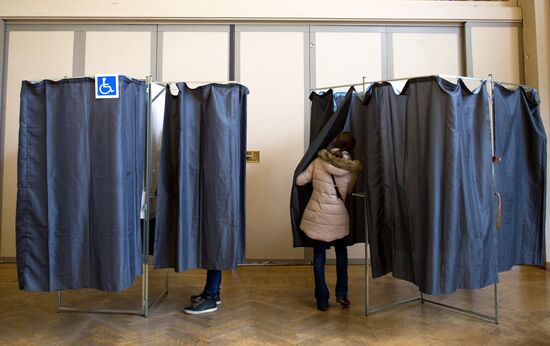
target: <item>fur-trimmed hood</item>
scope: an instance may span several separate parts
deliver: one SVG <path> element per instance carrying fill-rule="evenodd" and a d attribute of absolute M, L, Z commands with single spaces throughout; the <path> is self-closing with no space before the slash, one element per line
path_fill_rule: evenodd
<path fill-rule="evenodd" d="M 318 157 L 322 160 L 338 168 L 343 169 L 349 172 L 356 173 L 362 170 L 363 166 L 359 160 L 353 160 L 345 158 L 338 157 L 326 149 L 323 149 L 318 152 Z"/>

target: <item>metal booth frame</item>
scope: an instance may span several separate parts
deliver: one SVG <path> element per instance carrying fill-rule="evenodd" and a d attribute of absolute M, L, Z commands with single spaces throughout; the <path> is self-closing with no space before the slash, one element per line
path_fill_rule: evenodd
<path fill-rule="evenodd" d="M 493 285 L 493 293 L 494 315 L 483 314 L 478 312 L 457 307 L 449 304 L 445 304 L 425 297 L 423 291 L 417 296 L 374 307 L 370 307 L 371 300 L 369 297 L 370 287 L 368 257 L 369 244 L 368 239 L 368 224 L 365 220 L 365 271 L 364 275 L 365 279 L 365 316 L 370 316 L 377 313 L 394 309 L 403 305 L 415 302 L 426 303 L 436 306 L 467 316 L 477 319 L 494 323 L 499 325 L 499 297 L 498 282 Z M 488 94 L 490 126 L 491 130 L 492 156 L 495 157 L 495 135 L 494 120 L 495 116 L 494 112 L 493 91 L 495 83 L 512 86 L 521 87 L 528 87 L 524 85 L 513 83 L 494 81 L 491 73 L 487 78 L 478 78 L 454 75 L 446 75 L 440 74 L 435 76 L 448 79 L 453 78 L 465 80 L 480 81 L 478 82 L 488 81 Z M 367 81 L 366 77 L 362 77 L 362 82 L 358 83 L 311 88 L 310 91 L 323 90 L 334 88 L 340 88 L 356 86 L 362 86 L 362 92 L 364 93 L 367 84 L 408 80 L 413 78 L 432 77 L 430 76 L 420 76 L 376 81 Z M 366 207 L 366 197 L 364 193 L 352 193 L 354 197 L 363 199 Z M 494 179 L 495 172 L 494 169 L 495 163 L 493 159 L 492 166 L 492 174 Z M 365 219 L 367 216 L 365 211 Z"/>
<path fill-rule="evenodd" d="M 150 212 L 150 205 L 151 199 L 156 197 L 150 193 L 151 181 L 151 170 L 152 144 L 151 113 L 151 107 L 153 99 L 151 93 L 152 76 L 147 76 L 146 81 L 147 85 L 146 94 L 147 105 L 146 110 L 146 140 L 144 186 L 145 193 L 143 227 L 142 236 L 142 273 L 141 296 L 141 310 L 129 309 L 95 309 L 72 307 L 62 305 L 62 291 L 57 291 L 57 297 L 56 301 L 58 313 L 63 312 L 114 314 L 119 314 L 140 315 L 148 318 L 150 309 L 156 305 L 162 298 L 168 294 L 168 270 L 164 270 L 164 286 L 162 292 L 154 299 L 152 303 L 149 302 L 149 266 L 151 263 L 149 254 Z"/>
<path fill-rule="evenodd" d="M 72 312 L 91 313 L 114 314 L 121 314 L 140 315 L 148 318 L 150 310 L 160 302 L 162 298 L 168 294 L 168 269 L 164 269 L 163 288 L 160 294 L 151 302 L 149 298 L 149 265 L 152 264 L 149 253 L 149 244 L 150 222 L 151 218 L 150 211 L 150 206 L 151 200 L 157 196 L 151 193 L 152 157 L 152 115 L 151 108 L 153 101 L 167 90 L 163 89 L 158 95 L 153 96 L 151 85 L 154 83 L 167 85 L 173 82 L 161 82 L 153 81 L 151 76 L 146 77 L 147 88 L 146 127 L 146 150 L 145 154 L 144 195 L 145 200 L 144 204 L 143 235 L 142 258 L 143 274 L 142 272 L 141 306 L 141 310 L 103 309 L 94 309 L 70 307 L 62 305 L 62 298 L 61 291 L 57 291 L 57 312 Z M 231 79 L 226 81 L 186 81 L 186 83 L 198 84 L 221 83 L 239 83 Z"/>

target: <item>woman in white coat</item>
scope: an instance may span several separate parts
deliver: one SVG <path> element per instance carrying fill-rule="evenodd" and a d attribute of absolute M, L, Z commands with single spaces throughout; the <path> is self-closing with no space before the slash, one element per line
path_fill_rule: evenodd
<path fill-rule="evenodd" d="M 301 222 L 300 227 L 309 238 L 315 240 L 314 253 L 315 296 L 317 301 L 317 308 L 322 311 L 326 311 L 329 306 L 329 291 L 326 285 L 324 268 L 326 259 L 326 247 L 335 246 L 337 272 L 336 299 L 344 308 L 350 305 L 347 295 L 347 262 L 348 264 L 346 241 L 345 237 L 349 234 L 349 218 L 345 203 L 346 197 L 353 189 L 357 174 L 363 167 L 358 160 L 352 160 L 349 154 L 355 145 L 355 139 L 350 132 L 342 132 L 337 136 L 334 149 L 328 150 L 323 149 L 318 153 L 318 157 L 296 178 L 296 185 L 304 185 L 312 181 L 313 187 L 313 192 L 304 212 Z"/>

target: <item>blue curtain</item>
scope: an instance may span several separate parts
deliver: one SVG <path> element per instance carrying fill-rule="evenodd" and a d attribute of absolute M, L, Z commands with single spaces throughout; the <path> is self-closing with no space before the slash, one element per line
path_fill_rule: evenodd
<path fill-rule="evenodd" d="M 499 271 L 505 271 L 517 264 L 545 265 L 545 254 L 546 175 L 547 156 L 546 151 L 547 140 L 539 109 L 540 100 L 535 89 L 527 90 L 522 87 L 513 90 L 509 90 L 500 84 L 496 84 L 494 90 L 496 155 L 500 156 L 501 160 L 495 167 L 497 190 L 502 196 L 502 225 L 498 233 L 498 257 Z"/>
<path fill-rule="evenodd" d="M 310 123 L 310 136 L 309 143 L 312 143 L 328 121 L 334 112 L 334 108 L 333 105 L 334 101 L 333 92 L 330 88 L 327 92 L 320 94 L 315 93 L 311 93 L 309 98 L 311 102 Z"/>
<path fill-rule="evenodd" d="M 421 291 L 430 294 L 448 294 L 459 288 L 480 288 L 497 282 L 497 240 L 495 206 L 495 188 L 491 168 L 491 135 L 486 88 L 482 86 L 476 93 L 471 93 L 461 80 L 456 85 L 435 77 L 410 79 L 398 96 L 389 83 L 375 84 L 365 99 L 366 113 L 366 176 L 369 235 L 373 276 L 378 277 L 390 272 L 396 277 L 415 283 Z"/>
<path fill-rule="evenodd" d="M 538 107 L 540 101 L 535 91 L 522 88 L 512 91 L 496 84 L 494 97 L 496 153 L 503 161 L 495 166 L 495 177 L 491 168 L 491 133 L 486 86 L 482 85 L 473 93 L 460 79 L 456 85 L 436 77 L 410 79 L 398 95 L 390 83 L 377 83 L 368 90 L 362 103 L 352 90 L 345 94 L 330 91 L 322 95 L 312 94 L 312 138 L 316 137 L 294 174 L 300 173 L 314 157 L 319 148 L 328 146 L 337 133 L 343 130 L 352 131 L 358 141 L 352 157 L 365 162 L 365 171 L 356 184 L 356 191 L 366 191 L 368 224 L 373 276 L 378 277 L 392 272 L 395 277 L 415 283 L 421 291 L 430 294 L 448 294 L 459 288 L 480 288 L 498 282 L 498 271 L 508 270 L 515 264 L 544 265 L 545 259 L 546 163 L 546 138 Z M 301 215 L 311 193 L 310 188 L 293 186 L 291 201 L 291 217 L 295 246 L 310 246 L 307 237 L 298 229 Z M 364 225 L 357 216 L 362 215 L 364 206 L 356 203 L 348 206 L 353 233 L 360 234 Z M 496 190 L 502 195 L 502 228 L 496 229 L 497 203 Z M 313 131 L 320 123 L 324 124 L 315 137 Z M 331 102 L 337 107 L 332 115 L 328 106 Z"/>
<path fill-rule="evenodd" d="M 232 269 L 245 261 L 245 202 L 246 104 L 247 88 L 237 84 L 224 85 L 210 84 L 194 89 L 189 88 L 185 83 L 178 83 L 179 93 L 176 97 L 166 90 L 165 115 L 161 149 L 155 241 L 155 268 L 174 268 L 179 272 L 191 268 L 197 268 L 221 270 Z"/>
<path fill-rule="evenodd" d="M 353 132 L 356 138 L 361 138 L 361 128 L 353 125 L 356 123 L 360 124 L 362 117 L 360 113 L 361 101 L 352 87 L 344 96 L 339 96 L 337 104 L 331 90 L 320 95 L 314 93 L 310 94 L 311 106 L 311 123 L 315 124 L 311 129 L 310 134 L 313 139 L 304 156 L 295 170 L 291 189 L 290 212 L 294 247 L 313 247 L 314 243 L 299 227 L 306 206 L 312 193 L 312 187 L 310 183 L 303 186 L 296 186 L 295 182 L 296 178 L 317 156 L 319 150 L 329 147 L 339 133 L 345 130 Z M 350 218 L 350 233 L 346 238 L 346 244 L 351 245 L 365 241 L 365 225 L 364 200 L 351 196 L 346 200 L 346 205 Z M 361 149 L 357 146 L 351 156 L 355 159 L 362 159 Z M 363 192 L 363 179 L 359 177 L 355 187 L 355 191 Z M 316 134 L 314 129 L 320 129 Z M 333 109 L 337 105 L 336 111 Z"/>
<path fill-rule="evenodd" d="M 120 99 L 95 99 L 93 78 L 78 78 L 59 81 L 44 81 L 34 84 L 24 80 L 21 91 L 16 232 L 18 278 L 21 290 L 50 291 L 83 288 L 96 288 L 104 290 L 123 290 L 131 286 L 136 276 L 141 274 L 140 202 L 142 188 L 146 102 L 146 83 L 120 76 L 119 81 Z"/>
<path fill-rule="evenodd" d="M 388 83 L 380 83 L 372 86 L 368 91 L 364 101 L 365 105 L 364 140 L 360 142 L 365 149 L 366 162 L 364 174 L 366 182 L 365 187 L 367 195 L 368 233 L 373 277 L 378 277 L 390 272 L 395 271 L 397 277 L 414 282 L 411 242 L 411 238 L 404 194 L 404 183 L 405 127 L 407 96 L 403 95 L 396 95 L 392 85 Z"/>
<path fill-rule="evenodd" d="M 367 163 L 363 144 L 365 140 L 364 124 L 365 118 L 365 108 L 362 104 L 363 99 L 355 90 L 352 94 L 349 108 L 343 130 L 351 132 L 354 136 L 356 140 L 356 145 L 351 154 L 352 158 L 360 161 L 364 164 Z M 346 202 L 346 206 L 350 219 L 350 233 L 347 238 L 347 244 L 352 245 L 358 243 L 364 243 L 366 240 L 366 200 L 361 196 L 350 195 Z M 364 195 L 365 187 L 364 171 L 358 174 L 353 193 Z M 334 95 L 334 106 L 337 110 L 345 99 L 345 92 L 336 92 Z M 329 147 L 333 146 L 330 143 Z"/>

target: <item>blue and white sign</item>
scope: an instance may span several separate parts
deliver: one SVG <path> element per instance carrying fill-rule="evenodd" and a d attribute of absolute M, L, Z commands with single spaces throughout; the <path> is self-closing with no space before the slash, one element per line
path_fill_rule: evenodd
<path fill-rule="evenodd" d="M 99 74 L 95 76 L 95 98 L 119 98 L 119 91 L 118 74 Z"/>

